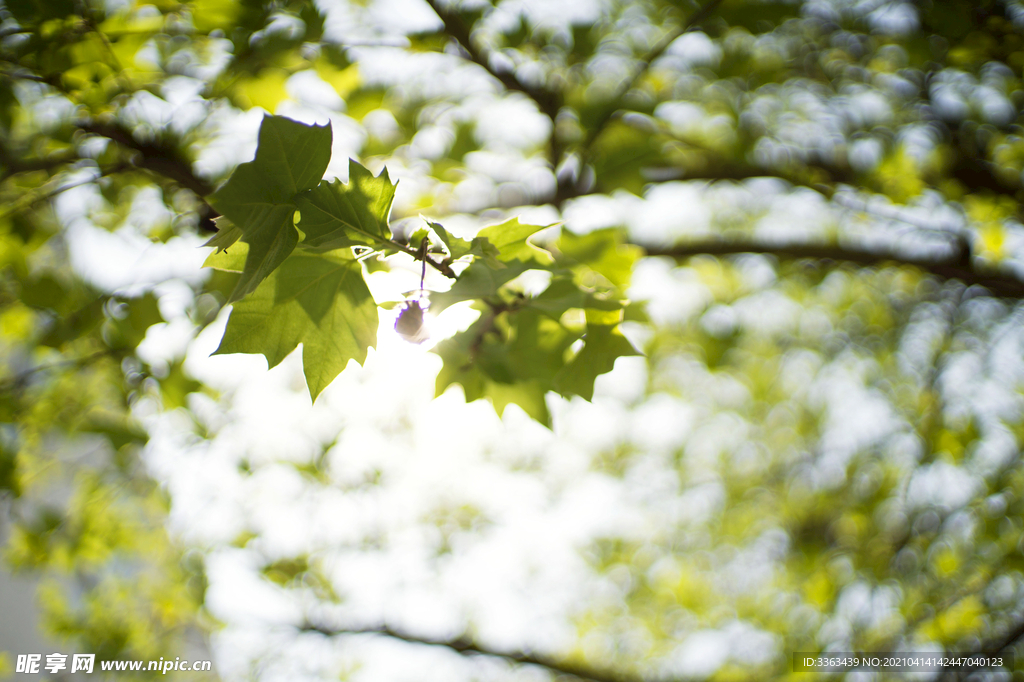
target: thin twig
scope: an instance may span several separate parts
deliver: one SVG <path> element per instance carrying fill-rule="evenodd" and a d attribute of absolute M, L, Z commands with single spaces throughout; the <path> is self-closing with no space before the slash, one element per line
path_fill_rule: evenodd
<path fill-rule="evenodd" d="M 66 191 L 95 182 L 106 175 L 125 169 L 122 167 L 118 167 L 101 173 L 95 177 L 61 186 L 49 191 L 44 191 L 38 194 L 28 193 L 19 200 L 13 203 L 8 207 L 0 211 L 0 220 L 5 219 L 37 204 L 50 199 Z M 43 188 L 48 187 L 45 184 Z"/>
<path fill-rule="evenodd" d="M 109 348 L 78 358 L 70 359 L 33 367 L 0 381 L 0 392 L 6 392 L 17 390 L 36 374 L 53 370 L 72 367 L 77 368 L 85 367 L 96 361 L 119 353 L 122 349 Z"/>
<path fill-rule="evenodd" d="M 0 140 L 0 166 L 3 166 L 4 172 L 0 177 L 0 181 L 5 180 L 15 174 L 24 172 L 39 171 L 48 171 L 81 160 L 75 152 L 60 154 L 55 154 L 48 157 L 27 160 L 19 159 L 12 155 Z"/>
<path fill-rule="evenodd" d="M 602 670 L 542 655 L 525 652 L 490 649 L 465 636 L 452 639 L 441 639 L 417 636 L 385 625 L 365 628 L 334 628 L 307 623 L 299 628 L 304 632 L 317 632 L 327 636 L 371 634 L 384 636 L 414 644 L 444 647 L 463 655 L 479 655 L 502 659 L 520 664 L 538 666 L 558 675 L 567 675 L 592 682 L 644 682 L 643 678 L 626 673 Z"/>

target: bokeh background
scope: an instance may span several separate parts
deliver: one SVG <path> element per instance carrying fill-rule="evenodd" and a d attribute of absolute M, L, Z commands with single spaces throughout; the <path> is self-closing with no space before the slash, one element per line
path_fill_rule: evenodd
<path fill-rule="evenodd" d="M 426 2 L 422 0 L 5 2 L 0 8 L 2 340 L 0 443 L 0 652 L 0 667 L 12 674 L 17 653 L 94 651 L 102 658 L 210 657 L 224 680 L 482 681 L 568 679 L 552 662 L 611 680 L 789 679 L 795 651 L 1019 652 L 1024 630 L 1022 239 L 1024 8 L 1014 0 L 972 2 L 723 0 Z M 597 380 L 593 400 L 546 395 L 547 423 L 517 405 L 467 400 L 458 385 L 435 397 L 436 343 L 470 325 L 475 312 L 455 305 L 431 321 L 431 340 L 414 346 L 393 332 L 396 309 L 382 309 L 378 345 L 311 403 L 297 352 L 271 370 L 260 355 L 213 356 L 229 312 L 218 276 L 202 266 L 213 224 L 201 197 L 252 156 L 265 112 L 333 127 L 333 155 L 327 176 L 347 179 L 349 157 L 399 180 L 391 223 L 409 235 L 429 217 L 463 238 L 509 217 L 550 227 L 537 240 L 549 244 L 561 231 L 615 242 L 605 256 L 632 267 L 628 294 L 645 312 L 622 326 L 638 353 Z M 420 284 L 414 261 L 395 259 L 367 276 L 377 303 L 400 301 Z M 848 679 L 959 679 L 969 670 L 848 674 Z M 1020 670 L 976 671 L 972 679 L 1022 679 Z M 535 656 L 540 665 L 511 661 L 515 651 Z M 427 290 L 448 286 L 428 272 Z"/>

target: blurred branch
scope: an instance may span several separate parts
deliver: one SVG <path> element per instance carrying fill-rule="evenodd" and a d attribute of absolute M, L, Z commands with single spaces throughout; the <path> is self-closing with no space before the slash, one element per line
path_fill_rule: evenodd
<path fill-rule="evenodd" d="M 644 682 L 642 678 L 626 673 L 600 670 L 545 656 L 519 651 L 502 651 L 485 647 L 464 636 L 452 639 L 437 639 L 417 636 L 385 626 L 352 629 L 346 628 L 332 628 L 307 623 L 299 628 L 304 632 L 316 632 L 331 637 L 342 635 L 374 634 L 388 637 L 409 643 L 443 647 L 464 655 L 479 655 L 503 659 L 520 664 L 537 666 L 557 675 L 567 675 L 592 682 Z"/>
<path fill-rule="evenodd" d="M 52 370 L 70 368 L 79 369 L 87 366 L 101 359 L 121 353 L 123 349 L 113 348 L 108 348 L 82 357 L 36 366 L 4 379 L 0 379 L 0 393 L 22 390 L 27 382 L 36 374 Z"/>
<path fill-rule="evenodd" d="M 540 111 L 551 120 L 552 126 L 548 141 L 548 160 L 553 171 L 557 171 L 564 152 L 564 144 L 559 140 L 557 118 L 563 104 L 563 94 L 559 91 L 531 85 L 523 82 L 513 72 L 495 67 L 490 58 L 490 51 L 473 44 L 471 29 L 457 12 L 442 7 L 437 0 L 425 0 L 443 22 L 445 32 L 460 45 L 469 60 L 479 65 L 502 84 L 507 90 L 520 92 L 530 98 L 537 106 Z M 556 193 L 556 204 L 568 189 L 560 181 Z"/>
<path fill-rule="evenodd" d="M 639 64 L 630 77 L 623 81 L 611 99 L 609 105 L 590 129 L 583 144 L 583 149 L 588 149 L 603 131 L 615 112 L 621 108 L 623 99 L 650 67 L 651 63 L 663 54 L 673 42 L 686 33 L 696 28 L 721 4 L 722 0 L 709 0 L 680 26 L 669 33 L 641 58 Z"/>
<path fill-rule="evenodd" d="M 649 256 L 667 256 L 679 259 L 685 259 L 700 255 L 723 256 L 748 253 L 774 256 L 785 259 L 829 260 L 867 266 L 889 263 L 913 266 L 942 279 L 956 279 L 967 285 L 976 285 L 984 287 L 1000 298 L 1017 299 L 1024 297 L 1024 282 L 1010 274 L 980 272 L 964 258 L 960 248 L 945 258 L 930 258 L 910 256 L 893 252 L 830 244 L 775 244 L 752 241 L 724 241 L 716 240 L 687 243 L 665 248 L 645 247 Z"/>
<path fill-rule="evenodd" d="M 26 192 L 22 197 L 0 210 L 0 219 L 5 219 L 37 204 L 50 199 L 68 190 L 96 182 L 101 178 L 126 169 L 126 165 L 119 165 L 103 170 L 94 177 L 58 186 L 56 181 L 63 176 L 58 175 L 48 183 L 33 191 Z"/>
<path fill-rule="evenodd" d="M 116 123 L 96 122 L 82 122 L 76 126 L 84 132 L 105 137 L 140 154 L 140 158 L 135 161 L 135 165 L 166 177 L 191 190 L 199 196 L 204 197 L 213 192 L 213 187 L 206 181 L 196 176 L 192 170 L 191 163 L 172 147 L 158 143 L 142 142 L 135 139 L 130 130 Z"/>
<path fill-rule="evenodd" d="M 4 167 L 0 176 L 0 180 L 4 180 L 17 173 L 43 170 L 50 171 L 81 159 L 75 152 L 50 155 L 46 158 L 24 159 L 19 158 L 0 141 L 0 166 Z"/>
<path fill-rule="evenodd" d="M 206 232 L 216 232 L 217 228 L 213 221 L 220 214 L 205 202 L 205 197 L 212 193 L 214 189 L 210 183 L 193 173 L 191 162 L 172 146 L 158 143 L 141 142 L 132 135 L 130 130 L 116 123 L 87 121 L 79 123 L 77 127 L 84 132 L 105 137 L 139 154 L 133 162 L 135 166 L 167 178 L 190 190 L 203 200 L 199 210 L 199 229 Z"/>
<path fill-rule="evenodd" d="M 509 90 L 520 92 L 534 101 L 542 113 L 554 121 L 562 105 L 561 93 L 523 83 L 513 72 L 497 68 L 491 63 L 489 51 L 473 44 L 470 28 L 456 11 L 450 10 L 441 6 L 438 0 L 425 0 L 443 22 L 445 32 L 459 44 L 470 60 L 483 68 Z"/>

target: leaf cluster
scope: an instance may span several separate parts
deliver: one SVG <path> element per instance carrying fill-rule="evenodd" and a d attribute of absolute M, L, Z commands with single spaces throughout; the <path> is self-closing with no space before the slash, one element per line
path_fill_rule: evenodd
<path fill-rule="evenodd" d="M 262 353 L 273 368 L 301 343 L 305 376 L 313 400 L 351 361 L 362 362 L 377 333 L 376 307 L 365 281 L 362 260 L 403 254 L 414 256 L 454 280 L 449 289 L 429 295 L 435 313 L 456 303 L 471 302 L 482 313 L 475 325 L 438 347 L 446 368 L 436 382 L 439 394 L 454 382 L 462 385 L 468 401 L 487 396 L 500 410 L 513 401 L 542 422 L 549 422 L 544 396 L 550 390 L 591 399 L 595 377 L 612 369 L 615 358 L 636 353 L 618 329 L 627 303 L 625 293 L 636 252 L 623 246 L 614 232 L 608 231 L 581 238 L 566 235 L 552 245 L 555 255 L 532 241 L 542 227 L 522 224 L 516 218 L 484 229 L 470 241 L 452 236 L 441 224 L 427 221 L 437 248 L 431 253 L 428 234 L 416 234 L 417 248 L 396 240 L 388 222 L 397 184 L 391 182 L 386 169 L 376 176 L 355 161 L 349 161 L 349 182 L 320 180 L 330 160 L 331 132 L 328 127 L 302 124 L 283 117 L 264 116 L 254 161 L 241 164 L 209 201 L 228 220 L 206 245 L 218 247 L 206 265 L 239 274 L 230 298 L 233 308 L 218 353 Z M 551 277 L 545 290 L 528 296 L 515 283 L 538 271 Z"/>

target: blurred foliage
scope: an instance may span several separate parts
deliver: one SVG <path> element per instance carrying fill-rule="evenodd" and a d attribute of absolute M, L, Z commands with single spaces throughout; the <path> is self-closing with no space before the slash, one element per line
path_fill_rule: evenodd
<path fill-rule="evenodd" d="M 537 16 L 513 3 L 427 3 L 438 17 L 432 27 L 382 21 L 373 3 L 236 0 L 4 0 L 0 12 L 0 490 L 6 565 L 44 577 L 40 600 L 48 630 L 106 658 L 172 658 L 205 628 L 203 564 L 166 535 L 167 494 L 149 477 L 139 453 L 148 439 L 139 414 L 190 408 L 190 394 L 210 390 L 188 376 L 180 357 L 164 366 L 140 358 L 139 345 L 164 318 L 155 290 L 109 291 L 73 265 L 63 193 L 76 184 L 96 189 L 76 216 L 112 232 L 132 228 L 157 245 L 219 228 L 216 259 L 242 260 L 193 286 L 186 314 L 198 330 L 230 299 L 256 317 L 301 317 L 303 298 L 283 284 L 281 301 L 269 289 L 308 261 L 341 257 L 290 255 L 274 238 L 298 239 L 292 201 L 299 191 L 344 193 L 339 184 L 317 186 L 331 154 L 316 150 L 308 174 L 278 197 L 267 174 L 303 164 L 285 134 L 275 153 L 263 138 L 255 161 L 231 171 L 192 163 L 217 142 L 224 113 L 259 106 L 272 113 L 300 105 L 302 77 L 337 95 L 331 120 L 351 127 L 362 166 L 416 179 L 391 219 L 426 213 L 498 224 L 462 239 L 436 223 L 408 246 L 388 230 L 389 195 L 379 236 L 405 255 L 365 267 L 400 270 L 416 254 L 448 267 L 462 258 L 456 282 L 431 294 L 435 311 L 460 302 L 481 312 L 469 329 L 439 344 L 438 392 L 459 383 L 467 400 L 487 397 L 500 412 L 512 403 L 546 424 L 552 395 L 593 397 L 596 378 L 636 351 L 617 326 L 625 320 L 643 323 L 648 380 L 644 401 L 668 400 L 691 416 L 685 438 L 663 450 L 626 443 L 595 456 L 594 468 L 625 480 L 657 470 L 688 510 L 643 538 L 609 538 L 587 549 L 588 560 L 616 589 L 579 614 L 576 659 L 630 673 L 656 671 L 691 634 L 708 630 L 764 643 L 765 656 L 729 657 L 706 676 L 720 680 L 789 676 L 788 652 L 800 650 L 1020 650 L 1024 596 L 1021 452 L 1024 426 L 1016 340 L 1024 183 L 1024 8 L 1014 0 L 855 3 L 725 0 L 700 7 L 688 0 L 611 2 L 564 22 Z M 819 224 L 816 255 L 794 259 L 758 224 L 763 215 L 723 200 L 709 225 L 637 243 L 657 232 L 631 214 L 579 235 L 569 209 L 599 195 L 651 199 L 659 189 L 758 190 L 753 178 L 774 178 L 788 195 L 891 209 L 863 248 L 885 245 L 871 260 L 849 245 L 860 233 Z M 261 573 L 279 588 L 309 590 L 326 603 L 340 599 L 313 559 L 296 556 L 269 561 Z M 536 205 L 565 209 L 566 229 L 544 243 L 504 209 Z M 645 308 L 627 299 L 635 268 L 659 268 L 679 290 L 652 293 Z M 223 350 L 264 352 L 273 364 L 314 333 L 306 327 L 270 353 L 258 328 L 248 340 L 228 334 Z M 374 322 L 363 280 L 341 277 L 366 305 L 346 359 L 364 357 Z M 194 85 L 198 114 L 152 114 Z M 430 521 L 450 536 L 487 526 L 448 515 Z M 901 209 L 939 208 L 956 224 L 901 219 Z M 134 206 L 154 196 L 164 217 L 140 227 Z M 542 292 L 526 291 L 519 276 L 532 269 L 552 275 Z M 300 231 L 349 249 L 353 231 L 310 233 Z M 397 52 L 409 68 L 397 77 L 376 66 Z M 315 395 L 345 364 L 335 361 L 309 385 Z M 494 121 L 488 102 L 526 109 Z M 847 397 L 858 396 L 865 414 L 845 415 Z M 333 485 L 315 466 L 306 475 L 315 485 Z M 655 247 L 673 260 L 645 259 Z"/>

